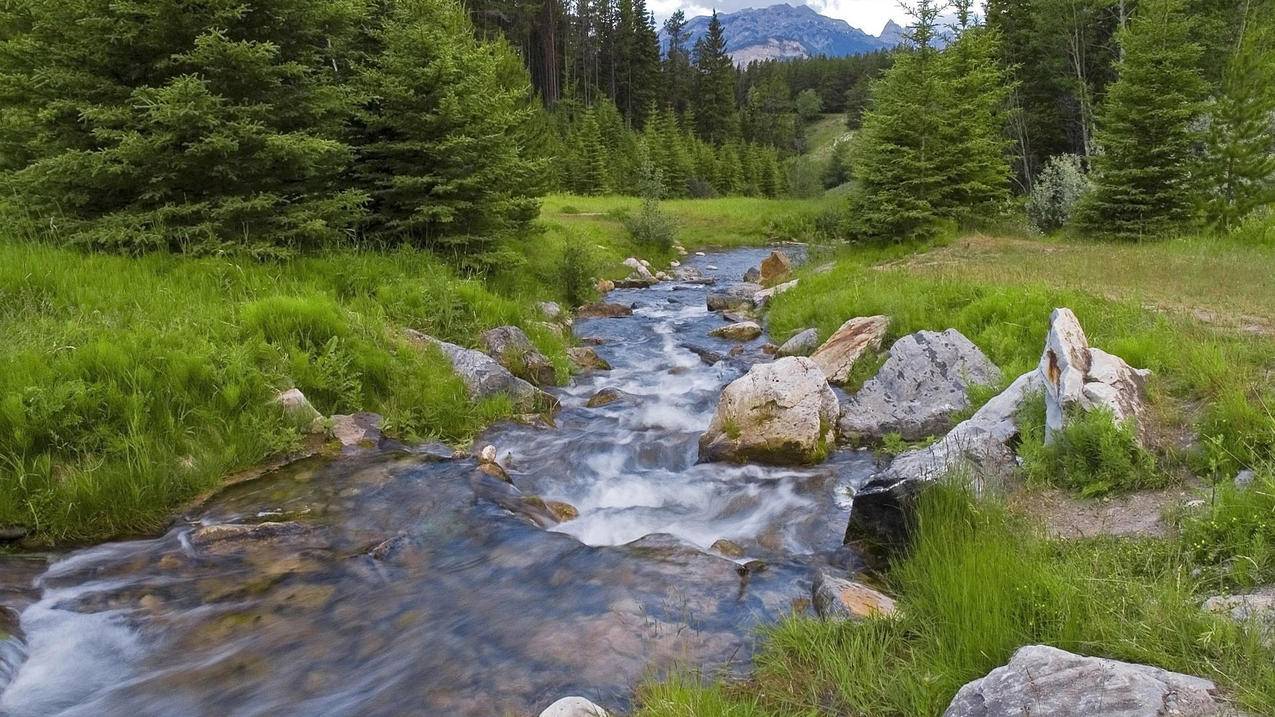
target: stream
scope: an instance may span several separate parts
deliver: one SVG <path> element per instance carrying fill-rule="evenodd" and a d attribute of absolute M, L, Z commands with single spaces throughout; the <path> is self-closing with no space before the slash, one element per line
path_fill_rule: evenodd
<path fill-rule="evenodd" d="M 759 628 L 808 605 L 812 573 L 821 567 L 852 568 L 858 558 L 842 545 L 850 492 L 874 470 L 870 454 L 840 451 L 823 465 L 806 469 L 697 463 L 697 445 L 723 386 L 761 360 L 765 336 L 745 345 L 743 352 L 710 365 L 688 347 L 727 355 L 734 344 L 707 336 L 723 319 L 705 308 L 705 286 L 666 282 L 651 288 L 613 291 L 606 300 L 635 306 L 634 316 L 577 321 L 576 335 L 593 340 L 613 370 L 586 374 L 554 392 L 563 405 L 553 427 L 502 423 L 478 438 L 474 446 L 495 445 L 516 489 L 479 472 L 474 461 L 446 459 L 431 447 L 389 446 L 340 459 L 312 458 L 222 491 L 157 538 L 109 543 L 39 560 L 14 556 L 0 560 L 0 601 L 17 615 L 12 637 L 0 643 L 0 714 L 101 716 L 394 715 L 534 715 L 559 696 L 579 694 L 614 710 L 628 710 L 636 683 L 678 669 L 698 669 L 710 675 L 748 671 Z M 736 281 L 769 250 L 735 250 L 686 260 L 722 285 Z M 571 504 L 580 517 L 540 528 L 529 495 Z M 626 397 L 602 408 L 586 408 L 587 400 L 602 388 L 618 388 Z M 723 538 L 739 548 L 721 551 L 711 547 Z"/>

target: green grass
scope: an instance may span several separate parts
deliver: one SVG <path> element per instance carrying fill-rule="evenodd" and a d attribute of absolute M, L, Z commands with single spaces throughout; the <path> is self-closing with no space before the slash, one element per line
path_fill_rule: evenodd
<path fill-rule="evenodd" d="M 771 334 L 782 337 L 811 326 L 827 337 L 847 319 L 880 313 L 892 317 L 888 341 L 922 329 L 941 330 L 951 327 L 961 331 L 1004 370 L 1006 382 L 1037 364 L 1053 307 L 1065 306 L 1076 311 L 1092 343 L 1154 373 L 1149 385 L 1153 404 L 1152 433 L 1156 449 L 1176 462 L 1190 458 L 1196 470 L 1234 471 L 1275 454 L 1275 339 L 1220 326 L 1177 313 L 1152 310 L 1133 297 L 1097 295 L 1067 282 L 1055 282 L 1047 272 L 1023 277 L 1009 264 L 1002 269 L 974 261 L 975 269 L 934 271 L 929 259 L 960 254 L 960 240 L 932 251 L 897 259 L 908 247 L 842 250 L 829 271 L 819 257 L 802 270 L 801 285 L 775 299 L 769 314 Z M 1200 255 L 1191 277 L 1180 280 L 1181 294 L 1193 300 L 1198 275 L 1224 276 L 1233 259 L 1225 257 L 1211 264 L 1206 254 Z M 1205 445 L 1197 457 L 1183 455 L 1177 436 L 1196 431 Z M 1066 252 L 1054 253 L 1055 274 L 1068 274 Z M 1159 291 L 1174 292 L 1172 276 L 1157 276 L 1146 281 L 1160 284 Z M 1266 249 L 1257 245 L 1248 249 L 1248 262 L 1263 262 Z M 1138 272 L 1138 265 L 1126 265 L 1126 272 Z M 1095 255 L 1108 248 L 1103 244 L 1092 250 Z M 1122 261 L 1117 251 L 1110 262 Z"/>
<path fill-rule="evenodd" d="M 495 418 L 509 414 L 507 401 L 472 403 L 444 357 L 401 340 L 407 326 L 458 344 L 473 345 L 481 330 L 507 324 L 522 326 L 566 379 L 565 340 L 539 324 L 533 305 L 543 299 L 582 301 L 592 298 L 592 276 L 624 276 L 621 260 L 635 254 L 662 265 L 672 253 L 632 242 L 617 211 L 636 207 L 639 200 L 556 196 L 547 199 L 541 220 L 528 235 L 503 247 L 504 264 L 491 276 L 469 278 L 425 251 L 334 251 L 272 263 L 230 256 L 197 258 L 158 254 L 135 257 L 86 253 L 0 236 L 0 439 L 0 525 L 27 525 L 35 545 L 87 541 L 158 530 L 184 501 L 219 484 L 225 476 L 297 445 L 301 436 L 270 402 L 278 390 L 298 386 L 322 413 L 381 412 L 389 434 L 409 440 L 435 438 L 461 443 Z M 773 217 L 818 211 L 816 203 L 734 199 L 670 202 L 667 207 L 682 224 L 682 239 L 688 246 L 761 244 L 771 236 L 767 225 Z M 571 215 L 566 205 L 607 216 Z"/>
<path fill-rule="evenodd" d="M 1275 582 L 1275 463 L 1266 463 L 1256 468 L 1253 484 L 1245 489 L 1237 488 L 1232 481 L 1219 482 L 1205 508 L 1198 511 L 1188 511 L 1180 518 L 1183 541 L 1195 561 L 1215 576 L 1218 589 L 1242 589 Z"/>
<path fill-rule="evenodd" d="M 834 145 L 848 137 L 852 134 L 846 125 L 846 116 L 842 114 L 826 114 L 812 123 L 806 130 L 807 156 L 821 160 L 826 160 L 831 154 Z"/>
<path fill-rule="evenodd" d="M 888 573 L 888 587 L 899 600 L 899 617 L 853 624 L 791 616 L 767 630 L 754 675 L 746 682 L 701 681 L 687 673 L 640 689 L 638 717 L 794 716 L 843 714 L 882 717 L 940 715 L 960 686 L 1005 663 L 1016 648 L 1030 644 L 1047 644 L 1075 652 L 1155 665 L 1211 678 L 1255 715 L 1275 712 L 1275 651 L 1263 646 L 1259 635 L 1199 609 L 1202 586 L 1193 577 L 1191 555 L 1174 541 L 1109 539 L 1064 542 L 1049 540 L 1035 524 L 1010 512 L 998 498 L 975 498 L 969 488 L 951 483 L 924 493 L 917 514 L 917 537 L 911 553 Z"/>

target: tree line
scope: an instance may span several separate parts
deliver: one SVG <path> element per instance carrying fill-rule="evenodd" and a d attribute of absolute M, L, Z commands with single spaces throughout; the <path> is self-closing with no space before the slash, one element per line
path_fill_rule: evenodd
<path fill-rule="evenodd" d="M 946 223 L 970 222 L 1008 213 L 1014 194 L 1025 195 L 1028 213 L 1041 230 L 1075 227 L 1089 235 L 1135 240 L 1168 236 L 1204 226 L 1232 229 L 1275 200 L 1275 8 L 1269 0 L 988 0 L 986 23 L 974 23 L 972 0 L 953 1 L 958 18 L 951 43 L 941 51 L 934 43 L 944 2 L 917 0 L 907 47 L 873 86 L 861 127 L 845 158 L 852 187 L 846 230 L 860 239 L 897 239 L 932 235 Z"/>

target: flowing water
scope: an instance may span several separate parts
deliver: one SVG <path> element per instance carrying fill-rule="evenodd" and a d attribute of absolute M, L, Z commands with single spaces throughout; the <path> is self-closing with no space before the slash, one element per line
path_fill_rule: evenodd
<path fill-rule="evenodd" d="M 707 426 L 721 388 L 762 357 L 759 338 L 738 355 L 710 365 L 687 347 L 727 354 L 732 345 L 707 336 L 723 319 L 706 311 L 704 286 L 670 283 L 647 289 L 613 291 L 608 300 L 635 305 L 632 317 L 579 321 L 577 335 L 602 340 L 597 350 L 615 369 L 583 377 L 557 392 L 563 406 L 554 427 L 501 424 L 476 442 L 494 445 L 509 468 L 516 489 L 480 473 L 472 460 L 446 460 L 427 449 L 389 448 L 339 459 L 312 459 L 223 491 L 158 538 L 101 545 L 42 561 L 11 558 L 0 564 L 0 601 L 21 612 L 12 638 L 0 643 L 0 713 L 7 715 L 226 715 L 529 715 L 565 694 L 581 694 L 620 711 L 630 706 L 632 688 L 641 678 L 679 668 L 744 672 L 757 642 L 757 627 L 806 606 L 813 569 L 855 561 L 841 546 L 848 494 L 872 469 L 868 456 L 843 452 L 815 469 L 697 464 L 697 438 Z M 739 250 L 688 261 L 725 284 L 759 263 L 765 251 Z M 560 524 L 544 523 L 543 504 L 530 496 L 571 503 L 580 517 Z M 589 396 L 606 387 L 623 390 L 625 398 L 603 408 L 585 408 Z M 710 546 L 722 538 L 738 546 L 729 559 Z"/>

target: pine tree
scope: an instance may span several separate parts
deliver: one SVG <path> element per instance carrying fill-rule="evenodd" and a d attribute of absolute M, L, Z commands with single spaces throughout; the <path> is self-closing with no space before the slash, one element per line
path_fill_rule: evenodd
<path fill-rule="evenodd" d="M 1120 35 L 1124 57 L 1118 64 L 1119 78 L 1110 88 L 1100 116 L 1097 144 L 1100 151 L 1093 159 L 1094 189 L 1080 208 L 1080 224 L 1094 234 L 1133 240 L 1156 237 L 1182 230 L 1191 219 L 1198 195 L 1197 169 L 1192 147 L 1199 137 L 1192 124 L 1201 114 L 1206 84 L 1198 72 L 1200 47 L 1191 41 L 1190 17 L 1183 13 L 1183 0 L 1142 0 L 1130 25 Z"/>
<path fill-rule="evenodd" d="M 690 106 L 694 79 L 689 50 L 687 43 L 689 38 L 684 10 L 678 9 L 664 23 L 664 31 L 668 45 L 667 54 L 662 66 L 664 102 L 680 115 L 685 114 Z"/>
<path fill-rule="evenodd" d="M 1208 109 L 1209 128 L 1206 134 L 1205 173 L 1210 185 L 1202 206 L 1205 221 L 1224 232 L 1233 230 L 1258 209 L 1275 204 L 1275 127 L 1271 124 L 1275 113 L 1275 28 L 1275 4 L 1268 0 L 1246 0 L 1236 43 L 1222 74 L 1219 92 Z"/>
<path fill-rule="evenodd" d="M 1008 159 L 1010 147 L 1005 135 L 1007 123 L 1006 108 L 1011 89 L 999 57 L 999 33 L 986 27 L 961 27 L 959 38 L 941 53 L 941 90 L 945 98 L 935 147 L 941 194 L 934 201 L 935 207 L 943 216 L 965 220 L 985 218 L 1001 211 L 1009 199 L 1011 170 Z M 967 2 L 957 8 L 968 23 L 971 10 Z"/>
<path fill-rule="evenodd" d="M 945 97 L 941 85 L 941 59 L 932 44 L 939 7 L 933 0 L 920 0 L 914 8 L 914 22 L 910 34 L 911 48 L 899 54 L 893 66 L 874 84 L 870 104 L 852 150 L 852 169 L 855 185 L 850 199 L 854 233 L 861 238 L 877 241 L 896 241 L 933 235 L 940 216 L 941 182 L 937 142 L 940 132 L 939 119 L 943 114 Z"/>
<path fill-rule="evenodd" d="M 537 212 L 536 185 L 538 166 L 523 157 L 519 134 L 535 113 L 526 101 L 531 91 L 527 74 L 503 40 L 485 44 L 475 39 L 466 14 L 450 0 L 397 0 L 374 37 L 379 51 L 360 77 L 369 102 L 360 115 L 362 127 L 356 182 L 372 197 L 369 232 L 385 240 L 415 244 L 462 254 L 472 261 L 498 233 L 530 222 Z"/>
<path fill-rule="evenodd" d="M 737 127 L 735 90 L 736 74 L 732 60 L 727 53 L 723 27 L 714 10 L 706 35 L 698 40 L 695 47 L 696 83 L 695 114 L 700 138 L 715 144 L 721 144 L 735 136 Z"/>
<path fill-rule="evenodd" d="M 11 191 L 20 193 L 28 211 L 58 225 L 67 240 L 133 252 L 159 248 L 204 252 L 238 248 L 266 254 L 341 241 L 360 217 L 364 197 L 340 183 L 353 154 L 342 133 L 356 99 L 346 81 L 351 75 L 351 58 L 368 11 L 361 0 L 209 0 L 197 4 L 173 0 L 41 0 L 20 5 L 25 16 L 0 51 L 5 121 L 0 126 L 0 146 L 22 146 L 7 182 Z"/>

